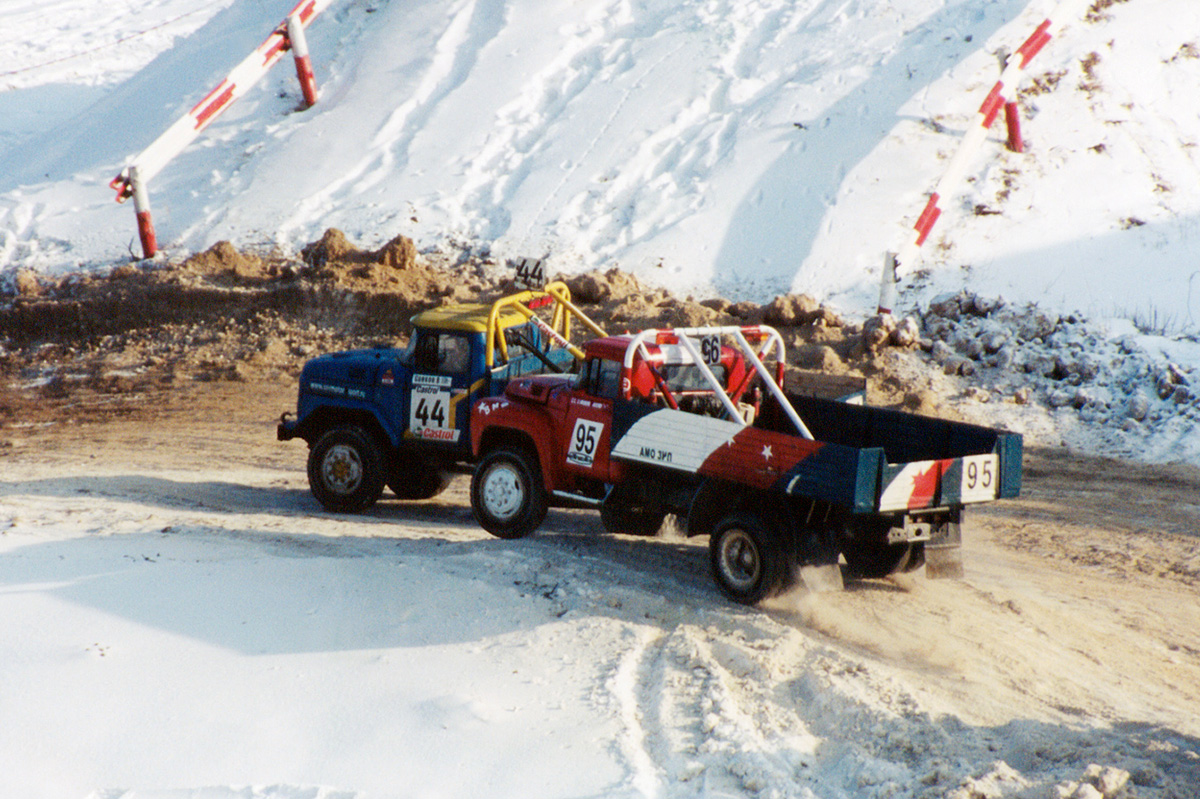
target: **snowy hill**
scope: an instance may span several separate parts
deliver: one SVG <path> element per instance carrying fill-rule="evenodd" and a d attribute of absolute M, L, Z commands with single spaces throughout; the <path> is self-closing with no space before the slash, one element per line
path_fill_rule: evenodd
<path fill-rule="evenodd" d="M 898 249 L 980 101 L 1000 72 L 996 52 L 1014 50 L 1058 4 L 1044 1 L 960 2 L 623 2 L 517 3 L 511 2 L 336 2 L 308 33 L 323 98 L 314 109 L 294 114 L 299 92 L 289 63 L 280 65 L 150 184 L 159 236 L 169 255 L 206 248 L 218 240 L 293 250 L 334 225 L 368 246 L 405 232 L 425 247 L 549 256 L 561 270 L 617 265 L 660 285 L 741 299 L 802 290 L 857 314 L 873 308 L 883 252 Z M 1200 314 L 1193 309 L 1197 164 L 1200 7 L 1186 0 L 1097 2 L 1036 57 L 1022 95 L 1028 153 L 1006 154 L 999 123 L 962 196 L 952 199 L 905 290 L 906 304 L 963 286 L 985 295 L 1191 330 Z M 127 258 L 133 236 L 132 210 L 115 205 L 106 184 L 124 164 L 207 92 L 279 22 L 291 5 L 272 2 L 211 3 L 199 12 L 180 0 L 126 6 L 59 0 L 50 3 L 53 31 L 37 26 L 34 11 L 12 15 L 16 28 L 0 84 L 0 269 L 99 267 Z"/>
<path fill-rule="evenodd" d="M 516 542 L 490 538 L 470 518 L 465 480 L 431 503 L 384 502 L 362 517 L 323 514 L 306 490 L 302 446 L 275 442 L 272 415 L 294 402 L 294 382 L 195 381 L 180 375 L 170 402 L 101 424 L 30 421 L 9 407 L 0 456 L 0 796 L 106 799 L 356 799 L 418 797 L 795 797 L 799 799 L 1191 799 L 1200 780 L 1195 472 L 1031 453 L 1025 499 L 988 508 L 967 532 L 968 579 L 874 581 L 834 596 L 791 595 L 760 611 L 729 605 L 713 591 L 704 541 L 603 535 L 593 512 L 553 510 L 545 534 Z M 760 300 L 805 291 L 860 318 L 874 311 L 882 253 L 899 248 L 1000 68 L 996 52 L 1017 47 L 1057 3 L 1032 0 L 338 0 L 308 30 L 322 101 L 303 113 L 292 67 L 284 61 L 149 185 L 164 260 L 229 239 L 244 247 L 293 251 L 335 226 L 367 248 L 406 233 L 425 250 L 505 257 L 538 253 L 564 272 L 615 266 L 677 291 Z M 1096 452 L 1200 463 L 1197 324 L 1197 144 L 1200 140 L 1200 5 L 1194 0 L 1094 0 L 1037 57 L 1021 96 L 1028 152 L 1006 153 L 998 127 L 903 282 L 899 311 L 920 307 L 934 367 L 914 355 L 917 381 L 945 381 L 966 413 L 1028 433 L 1030 443 L 1075 444 Z M 0 14 L 0 278 L 114 268 L 137 248 L 132 208 L 114 203 L 109 180 L 165 128 L 190 109 L 283 18 L 293 0 L 5 0 Z M 111 369 L 137 368 L 132 353 L 112 352 Z"/>

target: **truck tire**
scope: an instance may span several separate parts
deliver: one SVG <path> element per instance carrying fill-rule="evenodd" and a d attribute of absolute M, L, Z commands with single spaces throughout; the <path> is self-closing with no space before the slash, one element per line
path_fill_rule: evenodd
<path fill-rule="evenodd" d="M 753 605 L 777 593 L 783 585 L 790 565 L 784 546 L 756 513 L 740 512 L 723 517 L 716 525 L 710 537 L 710 561 L 715 580 L 726 595 L 735 602 L 748 605 Z"/>
<path fill-rule="evenodd" d="M 452 474 L 438 464 L 426 458 L 407 455 L 397 455 L 394 459 L 387 484 L 397 498 L 404 500 L 420 500 L 429 499 L 441 493 L 450 485 Z"/>
<path fill-rule="evenodd" d="M 477 522 L 487 531 L 500 538 L 513 539 L 523 537 L 533 532 L 545 518 L 548 502 L 537 457 L 523 449 L 501 448 L 489 452 L 476 467 L 471 482 L 471 507 Z"/>
<path fill-rule="evenodd" d="M 332 429 L 322 435 L 310 451 L 307 468 L 310 490 L 325 509 L 334 512 L 358 513 L 368 508 L 381 497 L 384 484 L 383 460 L 379 449 L 372 437 L 359 427 L 347 426 Z"/>

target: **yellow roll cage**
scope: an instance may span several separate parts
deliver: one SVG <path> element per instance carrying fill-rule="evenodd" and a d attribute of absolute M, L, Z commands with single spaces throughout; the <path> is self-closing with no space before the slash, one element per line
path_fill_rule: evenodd
<path fill-rule="evenodd" d="M 553 281 L 541 289 L 525 290 L 503 297 L 490 305 L 478 303 L 452 305 L 428 310 L 413 317 L 412 321 L 415 326 L 447 329 L 486 334 L 485 363 L 489 369 L 495 367 L 495 351 L 499 349 L 502 364 L 509 360 L 507 341 L 503 334 L 508 328 L 531 321 L 544 333 L 579 359 L 584 357 L 583 351 L 569 342 L 572 316 L 597 337 L 603 337 L 607 334 L 572 302 L 569 288 L 563 281 Z M 548 304 L 554 304 L 554 311 L 549 324 L 534 312 Z"/>

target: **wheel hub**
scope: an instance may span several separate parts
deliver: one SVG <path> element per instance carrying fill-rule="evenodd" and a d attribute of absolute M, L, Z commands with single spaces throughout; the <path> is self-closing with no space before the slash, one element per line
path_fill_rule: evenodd
<path fill-rule="evenodd" d="M 524 488 L 518 474 L 508 465 L 498 465 L 491 468 L 484 477 L 482 495 L 483 501 L 489 513 L 498 520 L 507 521 L 516 515 L 524 502 Z"/>
<path fill-rule="evenodd" d="M 719 565 L 723 576 L 729 585 L 741 591 L 750 589 L 760 577 L 761 563 L 757 548 L 748 533 L 739 529 L 730 529 L 724 533 L 719 554 Z"/>
<path fill-rule="evenodd" d="M 358 454 L 353 448 L 343 444 L 339 444 L 330 448 L 322 463 L 322 475 L 326 484 L 332 491 L 342 494 L 348 494 L 354 491 L 362 480 L 363 474 L 363 466 Z"/>

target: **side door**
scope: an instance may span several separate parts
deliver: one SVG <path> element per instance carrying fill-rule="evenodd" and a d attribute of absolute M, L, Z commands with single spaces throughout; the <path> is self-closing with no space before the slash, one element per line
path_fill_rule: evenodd
<path fill-rule="evenodd" d="M 618 362 L 593 357 L 585 362 L 570 398 L 567 416 L 564 467 L 568 472 L 604 482 L 610 482 L 612 465 L 609 456 L 612 432 L 613 406 L 619 394 L 621 366 Z"/>
<path fill-rule="evenodd" d="M 454 449 L 469 446 L 468 424 L 471 392 L 480 388 L 472 385 L 474 354 L 470 333 L 455 331 L 421 330 L 413 354 L 413 372 L 408 394 L 406 438 L 416 439 L 438 448 Z"/>

